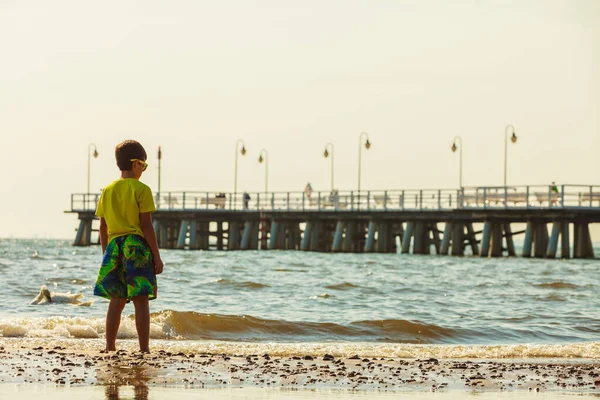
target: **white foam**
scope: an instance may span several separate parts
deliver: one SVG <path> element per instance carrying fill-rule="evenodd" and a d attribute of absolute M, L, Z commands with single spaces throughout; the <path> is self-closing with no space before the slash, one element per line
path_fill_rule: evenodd
<path fill-rule="evenodd" d="M 0 322 L 0 334 L 5 337 L 24 337 L 27 333 L 28 329 L 20 325 L 10 322 Z"/>
<path fill-rule="evenodd" d="M 83 339 L 98 338 L 103 336 L 105 332 L 105 322 L 104 318 L 61 317 L 56 316 L 47 318 L 21 318 L 5 321 L 0 321 L 0 336 L 6 337 L 35 338 L 79 338 Z M 137 334 L 134 319 L 130 316 L 123 316 L 118 334 L 118 338 L 123 339 L 130 339 L 137 338 Z M 162 325 L 152 322 L 150 331 L 152 339 L 162 339 L 166 338 Z"/>
<path fill-rule="evenodd" d="M 443 359 L 503 359 L 564 358 L 581 359 L 600 358 L 600 342 L 592 342 L 557 344 L 507 344 L 485 345 L 431 345 L 392 343 L 327 342 L 323 343 L 305 342 L 291 343 L 254 342 L 199 341 L 183 340 L 175 336 L 167 312 L 152 316 L 150 331 L 153 350 L 163 349 L 171 352 L 226 354 L 261 354 L 268 353 L 274 356 L 313 355 L 331 354 L 337 357 L 348 357 L 356 355 L 367 357 L 422 358 L 433 357 Z M 8 340 L 26 341 L 31 340 L 42 345 L 63 340 L 67 341 L 65 347 L 73 348 L 98 347 L 98 338 L 103 338 L 105 333 L 105 318 L 61 317 L 56 316 L 47 318 L 19 318 L 7 320 L 0 320 L 0 335 Z M 137 345 L 137 335 L 134 318 L 130 316 L 123 316 L 117 339 Z"/>
<path fill-rule="evenodd" d="M 163 350 L 174 353 L 197 354 L 201 353 L 238 355 L 269 354 L 276 357 L 285 357 L 311 355 L 316 356 L 330 354 L 336 357 L 349 357 L 356 355 L 363 357 L 376 357 L 417 359 L 424 358 L 484 360 L 500 359 L 521 360 L 536 360 L 540 362 L 551 362 L 558 360 L 580 362 L 600 358 L 600 342 L 559 345 L 548 345 L 532 344 L 487 346 L 477 345 L 442 345 L 348 343 L 270 343 L 195 341 L 151 340 L 151 351 Z M 0 345 L 25 348 L 62 346 L 72 351 L 98 351 L 104 347 L 103 339 L 76 339 L 64 337 L 29 337 L 24 338 L 0 338 Z M 129 338 L 118 341 L 118 348 L 134 352 L 138 346 L 136 338 Z"/>
<path fill-rule="evenodd" d="M 100 336 L 96 330 L 90 326 L 86 325 L 74 325 L 67 328 L 71 336 L 77 338 L 99 338 Z"/>

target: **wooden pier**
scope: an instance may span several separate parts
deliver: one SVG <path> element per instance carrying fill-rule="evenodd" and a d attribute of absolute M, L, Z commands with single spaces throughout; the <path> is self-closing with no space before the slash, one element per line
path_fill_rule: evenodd
<path fill-rule="evenodd" d="M 240 193 L 230 194 L 207 192 L 173 192 L 156 194 L 157 211 L 153 216 L 160 248 L 200 250 L 292 250 L 326 252 L 365 252 L 451 255 L 455 256 L 472 255 L 484 257 L 517 256 L 543 258 L 595 258 L 589 226 L 600 221 L 600 186 L 564 185 L 558 188 L 546 186 L 488 187 L 466 187 L 459 190 L 408 190 L 349 192 L 319 192 L 253 193 L 249 199 Z M 72 194 L 70 213 L 77 213 L 80 220 L 74 245 L 85 246 L 97 243 L 93 238 L 95 221 L 94 212 L 100 194 Z M 522 235 L 522 244 L 517 254 L 514 237 Z"/>

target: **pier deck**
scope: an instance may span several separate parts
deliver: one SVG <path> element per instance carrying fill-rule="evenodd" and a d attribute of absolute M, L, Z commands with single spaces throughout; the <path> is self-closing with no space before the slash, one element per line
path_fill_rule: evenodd
<path fill-rule="evenodd" d="M 331 252 L 377 252 L 452 255 L 474 254 L 484 257 L 516 256 L 513 236 L 524 234 L 521 257 L 594 258 L 594 253 L 588 224 L 600 223 L 600 186 L 564 185 L 558 188 L 548 186 L 466 187 L 459 190 L 395 190 L 391 191 L 250 193 L 249 199 L 242 193 L 190 192 L 171 192 L 156 194 L 157 212 L 153 215 L 159 246 L 163 248 L 238 250 L 260 249 L 264 250 L 277 249 Z M 100 194 L 72 194 L 70 213 L 77 213 L 80 221 L 74 245 L 83 246 L 98 242 L 92 240 L 94 213 Z M 520 231 L 513 231 L 513 226 L 521 226 Z"/>

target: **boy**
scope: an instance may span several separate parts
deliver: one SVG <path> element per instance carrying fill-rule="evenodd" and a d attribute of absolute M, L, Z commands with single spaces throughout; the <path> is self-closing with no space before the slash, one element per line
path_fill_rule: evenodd
<path fill-rule="evenodd" d="M 97 206 L 96 214 L 100 219 L 100 238 L 103 254 L 102 262 L 93 294 L 110 299 L 106 320 L 106 351 L 115 351 L 117 334 L 120 324 L 122 311 L 126 303 L 132 300 L 135 308 L 135 319 L 140 351 L 149 353 L 149 337 L 150 323 L 149 300 L 155 299 L 157 295 L 156 275 L 162 273 L 164 264 L 161 259 L 153 226 L 151 214 L 155 209 L 152 193 L 149 187 L 138 181 L 148 165 L 146 152 L 140 143 L 132 140 L 126 140 L 115 147 L 116 162 L 121 172 L 121 177 L 104 188 Z"/>

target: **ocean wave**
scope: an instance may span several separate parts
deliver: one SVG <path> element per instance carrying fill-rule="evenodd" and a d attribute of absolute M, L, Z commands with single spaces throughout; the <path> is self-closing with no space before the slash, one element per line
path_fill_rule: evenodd
<path fill-rule="evenodd" d="M 281 268 L 277 268 L 273 270 L 276 272 L 308 272 L 308 270 L 304 269 L 297 269 Z"/>
<path fill-rule="evenodd" d="M 227 286 L 231 286 L 236 288 L 247 289 L 258 289 L 267 288 L 271 286 L 265 284 L 249 281 L 239 282 L 221 278 L 221 279 L 216 280 L 216 282 L 222 285 Z"/>
<path fill-rule="evenodd" d="M 306 342 L 313 341 L 346 341 L 416 343 L 448 342 L 456 339 L 459 333 L 455 330 L 416 321 L 390 320 L 356 321 L 345 325 L 327 322 L 306 322 L 265 319 L 247 315 L 233 315 L 205 314 L 189 311 L 184 312 L 168 310 L 151 314 L 151 339 L 251 341 L 273 341 L 277 342 L 294 341 Z M 44 337 L 95 338 L 105 334 L 104 318 L 72 318 L 57 316 L 45 318 L 22 318 L 0 321 L 0 335 L 7 337 Z M 131 315 L 122 318 L 119 334 L 120 338 L 136 338 L 135 322 Z"/>
<path fill-rule="evenodd" d="M 546 296 L 537 296 L 533 297 L 538 301 L 549 302 L 563 302 L 567 300 L 562 296 L 560 296 L 554 293 L 553 293 Z"/>
<path fill-rule="evenodd" d="M 357 321 L 346 325 L 326 322 L 305 322 L 265 319 L 244 315 L 240 316 L 234 315 L 203 314 L 192 312 L 162 311 L 155 316 L 154 320 L 162 320 L 165 326 L 172 335 L 182 339 L 227 340 L 310 341 L 317 340 L 330 341 L 334 340 L 361 341 L 386 341 L 402 343 L 421 343 L 430 342 L 434 339 L 438 341 L 444 341 L 458 335 L 458 331 L 415 321 L 391 320 Z"/>
<path fill-rule="evenodd" d="M 262 318 L 249 315 L 208 314 L 191 311 L 164 310 L 151 314 L 150 337 L 154 339 L 185 341 L 272 342 L 276 343 L 293 342 L 320 342 L 324 343 L 341 342 L 448 345 L 466 344 L 513 343 L 546 343 L 579 342 L 596 337 L 600 329 L 597 325 L 586 325 L 586 330 L 578 329 L 582 324 L 575 324 L 568 327 L 542 326 L 538 324 L 510 329 L 500 325 L 491 325 L 482 321 L 481 326 L 463 327 L 443 326 L 415 320 L 389 319 L 379 320 L 361 320 L 343 324 L 331 322 L 295 321 Z M 22 338 L 73 338 L 86 339 L 103 337 L 105 333 L 105 321 L 103 317 L 76 317 L 53 316 L 49 317 L 9 317 L 0 320 L 0 336 Z M 122 339 L 135 339 L 137 334 L 133 315 L 122 316 L 118 337 Z"/>
<path fill-rule="evenodd" d="M 50 278 L 46 280 L 49 283 L 57 283 L 55 284 L 65 283 L 77 285 L 84 285 L 88 283 L 88 281 L 80 279 L 74 278 Z"/>
<path fill-rule="evenodd" d="M 344 282 L 340 284 L 329 285 L 325 286 L 325 288 L 335 290 L 348 290 L 353 288 L 357 288 L 358 286 L 349 282 Z"/>
<path fill-rule="evenodd" d="M 559 281 L 555 282 L 539 284 L 534 285 L 535 287 L 549 289 L 575 289 L 579 288 L 579 286 L 571 283 Z"/>

